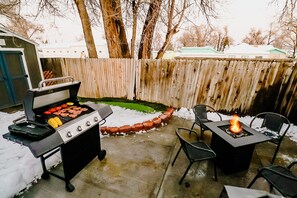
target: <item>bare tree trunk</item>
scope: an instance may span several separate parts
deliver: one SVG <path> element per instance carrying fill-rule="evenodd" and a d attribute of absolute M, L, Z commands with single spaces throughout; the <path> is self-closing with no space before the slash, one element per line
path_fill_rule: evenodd
<path fill-rule="evenodd" d="M 161 59 L 164 55 L 166 51 L 166 50 L 170 43 L 172 38 L 178 31 L 179 30 L 177 30 L 181 22 L 184 15 L 184 13 L 186 9 L 187 0 L 184 0 L 183 7 L 180 17 L 176 25 L 172 28 L 172 24 L 174 11 L 175 7 L 175 0 L 171 0 L 170 12 L 169 13 L 168 20 L 167 31 L 165 41 L 163 44 L 163 45 L 160 50 L 159 50 L 157 54 L 156 59 Z"/>
<path fill-rule="evenodd" d="M 160 12 L 162 0 L 153 0 L 149 7 L 146 18 L 141 37 L 139 50 L 138 57 L 140 59 L 146 59 L 150 58 L 151 54 L 152 42 L 153 37 L 155 28 Z"/>
<path fill-rule="evenodd" d="M 94 41 L 93 35 L 92 33 L 90 21 L 85 4 L 84 5 L 84 0 L 74 0 L 75 3 L 77 7 L 81 21 L 83 29 L 86 45 L 88 52 L 90 58 L 98 58 L 98 57 L 95 44 Z"/>
<path fill-rule="evenodd" d="M 141 2 L 141 0 L 138 0 L 136 5 L 136 3 L 135 0 L 133 0 L 132 3 L 133 19 L 132 35 L 131 42 L 131 58 L 134 58 L 135 50 L 136 33 L 137 27 L 137 17 L 138 17 L 137 15 L 139 6 Z"/>
<path fill-rule="evenodd" d="M 109 53 L 109 57 L 112 58 L 129 58 L 131 57 L 128 44 L 121 13 L 121 7 L 120 0 L 99 0 L 101 8 L 103 18 L 105 33 L 105 35 L 107 42 Z"/>

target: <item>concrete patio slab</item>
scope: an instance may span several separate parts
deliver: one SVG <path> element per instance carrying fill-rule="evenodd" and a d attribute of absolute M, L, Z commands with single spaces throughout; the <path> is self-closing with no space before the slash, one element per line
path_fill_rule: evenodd
<path fill-rule="evenodd" d="M 145 198 L 156 197 L 160 198 L 185 197 L 189 197 L 214 198 L 219 197 L 224 185 L 246 187 L 256 174 L 258 168 L 269 163 L 273 152 L 273 146 L 268 143 L 257 144 L 249 170 L 227 175 L 218 168 L 218 182 L 213 180 L 213 166 L 211 162 L 194 163 L 181 185 L 178 184 L 188 164 L 186 157 L 182 150 L 173 167 L 171 163 L 180 145 L 175 134 L 176 127 L 191 127 L 192 122 L 173 116 L 168 125 L 159 128 L 145 133 L 125 136 L 117 136 L 105 137 L 101 139 L 101 146 L 108 152 L 104 160 L 100 161 L 97 158 L 92 161 L 70 181 L 75 187 L 74 192 L 66 192 L 64 181 L 51 176 L 48 180 L 41 179 L 26 191 L 15 197 L 33 198 L 48 197 L 63 198 L 96 197 L 121 198 L 125 197 L 134 198 Z M 290 159 L 297 158 L 297 144 L 286 137 L 281 146 L 276 162 L 278 164 L 288 164 Z M 267 183 L 261 179 L 251 188 L 262 190 L 269 190 Z M 206 141 L 210 142 L 211 132 L 205 132 Z M 59 165 L 52 170 L 54 171 L 61 171 L 63 166 Z"/>

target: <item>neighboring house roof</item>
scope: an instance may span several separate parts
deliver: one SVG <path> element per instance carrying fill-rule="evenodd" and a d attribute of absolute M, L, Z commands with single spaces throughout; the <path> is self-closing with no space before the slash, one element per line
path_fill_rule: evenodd
<path fill-rule="evenodd" d="M 216 51 L 214 48 L 208 46 L 206 47 L 183 47 L 178 50 L 177 49 L 176 58 L 184 58 L 205 57 L 251 57 L 249 58 L 258 57 L 263 57 L 268 58 L 277 55 L 277 57 L 286 57 L 287 53 L 283 50 L 276 48 L 271 45 L 251 45 L 244 43 L 241 44 L 233 46 L 231 46 L 223 52 Z"/>
<path fill-rule="evenodd" d="M 216 51 L 214 48 L 207 46 L 205 47 L 183 47 L 179 49 L 176 55 L 177 58 L 182 57 L 186 57 L 190 58 L 197 57 L 221 57 L 225 55 L 221 52 Z"/>
<path fill-rule="evenodd" d="M 269 55 L 269 52 L 266 51 L 248 44 L 244 43 L 238 45 L 232 46 L 228 49 L 226 49 L 224 53 L 227 55 L 232 54 L 242 54 L 251 55 L 249 54 L 258 55 Z"/>
<path fill-rule="evenodd" d="M 207 47 L 182 47 L 179 51 L 179 52 L 184 53 L 209 53 L 213 54 L 213 53 L 215 54 L 219 52 L 214 49 L 214 48 L 206 46 Z"/>
<path fill-rule="evenodd" d="M 26 38 L 25 38 L 22 36 L 8 30 L 2 27 L 0 27 L 0 36 L 7 36 L 16 37 L 20 39 L 25 41 L 34 45 L 38 45 L 39 44 L 35 42 Z"/>
<path fill-rule="evenodd" d="M 283 50 L 276 48 L 274 49 L 272 49 L 268 51 L 272 54 L 283 54 L 288 55 L 286 54 L 288 53 Z"/>
<path fill-rule="evenodd" d="M 253 47 L 255 47 L 264 50 L 262 51 L 267 51 L 271 53 L 272 54 L 282 54 L 287 55 L 287 52 L 286 51 L 275 47 L 271 45 L 257 45 Z"/>
<path fill-rule="evenodd" d="M 243 43 L 235 46 L 231 46 L 229 49 L 225 50 L 225 54 L 229 55 L 230 54 L 238 54 L 255 55 L 264 55 L 275 54 L 279 54 L 288 55 L 286 54 L 288 53 L 283 50 L 276 48 L 271 45 L 249 45 L 245 43 Z"/>

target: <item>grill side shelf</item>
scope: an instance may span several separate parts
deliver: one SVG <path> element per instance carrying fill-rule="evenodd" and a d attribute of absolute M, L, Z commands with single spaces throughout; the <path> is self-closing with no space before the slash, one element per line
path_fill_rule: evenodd
<path fill-rule="evenodd" d="M 14 135 L 10 133 L 7 133 L 3 135 L 3 138 L 16 143 L 22 145 L 29 147 L 30 150 L 34 156 L 35 157 L 37 158 L 49 152 L 54 149 L 63 144 L 63 141 L 60 136 L 57 132 L 55 132 L 47 137 L 38 141 L 31 140 L 23 137 L 22 136 Z"/>
<path fill-rule="evenodd" d="M 26 146 L 29 146 L 33 141 L 23 137 L 16 135 L 14 135 L 9 132 L 10 133 L 3 134 L 2 136 L 3 138 L 18 144 Z"/>
<path fill-rule="evenodd" d="M 56 131 L 55 133 L 39 141 L 35 141 L 28 145 L 29 149 L 30 149 L 34 156 L 35 157 L 37 158 L 44 154 L 49 152 L 54 149 L 63 144 L 63 141 L 60 136 Z"/>

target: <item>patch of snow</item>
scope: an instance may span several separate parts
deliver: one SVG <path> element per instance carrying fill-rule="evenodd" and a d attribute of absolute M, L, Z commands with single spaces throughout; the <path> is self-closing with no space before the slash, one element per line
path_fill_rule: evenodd
<path fill-rule="evenodd" d="M 112 109 L 113 113 L 106 119 L 106 123 L 103 125 L 101 126 L 106 126 L 111 127 L 111 126 L 115 127 L 119 127 L 125 125 L 132 125 L 138 123 L 145 122 L 143 121 L 151 120 L 156 117 L 157 117 L 163 113 L 161 112 L 149 113 L 145 113 L 133 110 L 127 109 L 122 108 L 117 106 L 110 106 Z"/>

